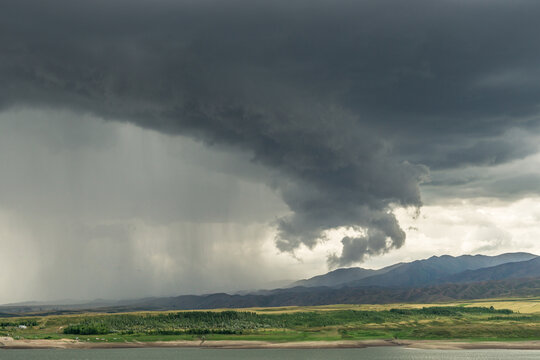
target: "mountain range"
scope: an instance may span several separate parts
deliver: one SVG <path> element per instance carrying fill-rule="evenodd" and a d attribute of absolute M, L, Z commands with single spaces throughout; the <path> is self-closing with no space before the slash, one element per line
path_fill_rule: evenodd
<path fill-rule="evenodd" d="M 408 263 L 399 263 L 377 270 L 358 268 L 350 268 L 338 269 L 325 274 L 294 282 L 287 287 L 277 289 L 238 294 L 221 293 L 204 295 L 188 295 L 118 301 L 107 301 L 103 300 L 82 304 L 47 305 L 26 303 L 0 306 L 0 316 L 17 316 L 30 313 L 45 314 L 77 313 L 87 311 L 112 312 L 120 312 L 154 310 L 173 310 L 289 306 L 300 306 L 338 304 L 384 303 L 405 302 L 431 302 L 500 297 L 540 296 L 540 257 L 527 253 L 509 253 L 496 256 L 466 255 L 455 257 L 447 255 L 433 257 Z"/>
<path fill-rule="evenodd" d="M 468 278 L 476 277 L 476 281 L 504 279 L 514 271 L 519 271 L 520 265 L 516 264 L 512 267 L 494 268 L 500 265 L 512 263 L 519 263 L 537 258 L 536 254 L 522 253 L 508 253 L 496 256 L 474 255 L 466 255 L 455 257 L 447 255 L 439 256 L 434 256 L 428 259 L 414 261 L 409 263 L 399 263 L 377 270 L 358 268 L 337 269 L 329 273 L 293 283 L 289 286 L 317 287 L 319 286 L 340 287 L 380 286 L 385 287 L 415 287 L 448 282 L 461 282 Z M 462 278 L 456 275 L 464 272 L 468 273 Z M 486 269 L 474 275 L 475 270 Z"/>

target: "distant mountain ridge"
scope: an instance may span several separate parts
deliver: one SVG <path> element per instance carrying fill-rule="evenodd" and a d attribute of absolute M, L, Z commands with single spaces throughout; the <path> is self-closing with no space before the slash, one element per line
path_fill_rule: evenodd
<path fill-rule="evenodd" d="M 222 293 L 198 296 L 183 296 L 168 298 L 160 298 L 126 307 L 102 309 L 108 311 L 178 310 L 197 309 L 230 308 L 263 307 L 290 306 L 310 306 L 336 304 L 363 304 L 409 302 L 434 302 L 496 297 L 540 295 L 540 278 L 522 279 L 516 281 L 506 280 L 483 282 L 468 284 L 451 284 L 435 285 L 419 288 L 391 288 L 369 287 L 352 288 L 346 287 L 337 289 L 325 287 L 294 289 L 281 289 L 267 295 L 231 295 Z"/>
<path fill-rule="evenodd" d="M 399 263 L 397 264 L 391 265 L 378 270 L 368 269 L 359 267 L 347 268 L 342 268 L 334 270 L 326 274 L 316 276 L 309 279 L 300 280 L 293 283 L 288 287 L 302 286 L 306 287 L 329 286 L 331 287 L 366 278 L 372 276 L 382 274 L 402 265 L 404 263 Z"/>
<path fill-rule="evenodd" d="M 418 260 L 408 263 L 400 263 L 376 270 L 358 268 L 340 269 L 308 279 L 295 282 L 292 286 L 318 287 L 316 286 L 343 287 L 379 286 L 388 287 L 418 287 L 438 283 L 452 275 L 467 271 L 491 267 L 508 263 L 527 261 L 536 258 L 537 255 L 521 252 L 516 253 L 508 253 L 495 256 L 477 255 L 464 255 L 456 257 L 447 255 L 437 256 L 422 260 Z"/>
<path fill-rule="evenodd" d="M 326 274 L 313 277 L 309 279 L 300 280 L 293 283 L 288 287 L 304 286 L 302 287 L 334 286 L 361 279 L 377 274 L 378 270 L 366 269 L 359 267 L 353 268 L 345 268 L 337 269 Z"/>
<path fill-rule="evenodd" d="M 527 261 L 517 262 L 511 262 L 491 267 L 483 268 L 475 270 L 468 270 L 443 279 L 444 282 L 451 283 L 468 283 L 482 281 L 500 280 L 522 278 L 527 278 L 540 277 L 540 256 Z"/>
<path fill-rule="evenodd" d="M 20 316 L 30 313 L 34 315 L 70 314 L 90 312 L 105 312 L 109 313 L 141 311 L 194 310 L 211 309 L 292 306 L 309 306 L 339 304 L 359 304 L 412 303 L 427 303 L 486 298 L 540 296 L 540 278 L 526 278 L 522 279 L 505 280 L 457 284 L 446 284 L 415 288 L 345 287 L 336 289 L 325 287 L 295 289 L 296 291 L 289 289 L 281 289 L 267 295 L 233 295 L 222 293 L 203 295 L 186 295 L 175 297 L 153 298 L 143 300 L 129 304 L 119 304 L 112 306 L 93 308 L 61 309 L 45 309 L 38 311 L 15 309 L 0 309 L 3 317 Z"/>
<path fill-rule="evenodd" d="M 540 296 L 540 257 L 526 253 L 510 253 L 496 256 L 468 255 L 454 257 L 446 255 L 407 263 L 400 263 L 378 270 L 357 268 L 340 269 L 309 279 L 295 282 L 306 285 L 240 294 L 219 293 L 204 295 L 185 295 L 173 297 L 156 297 L 119 301 L 95 301 L 84 304 L 48 305 L 33 303 L 5 306 L 0 306 L 0 316 L 21 316 L 25 314 L 40 314 L 44 315 L 78 313 L 90 311 L 111 312 L 229 308 L 288 306 L 303 306 L 337 304 L 354 304 L 406 302 L 431 302 L 500 297 L 533 296 Z M 307 286 L 319 283 L 329 284 L 324 286 Z"/>

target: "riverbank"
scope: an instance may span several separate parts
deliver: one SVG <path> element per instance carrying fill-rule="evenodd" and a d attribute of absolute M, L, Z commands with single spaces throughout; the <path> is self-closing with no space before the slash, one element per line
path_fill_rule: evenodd
<path fill-rule="evenodd" d="M 239 349 L 312 349 L 335 348 L 359 348 L 389 346 L 400 346 L 409 348 L 426 349 L 456 350 L 465 349 L 511 349 L 540 350 L 540 341 L 482 341 L 478 342 L 458 341 L 426 340 L 363 340 L 321 341 L 287 342 L 243 341 L 239 340 L 202 341 L 190 341 L 186 340 L 146 342 L 87 342 L 69 339 L 49 340 L 16 340 L 10 337 L 2 337 L 0 341 L 0 349 L 102 349 L 125 348 L 167 348 L 171 347 L 188 348 Z"/>

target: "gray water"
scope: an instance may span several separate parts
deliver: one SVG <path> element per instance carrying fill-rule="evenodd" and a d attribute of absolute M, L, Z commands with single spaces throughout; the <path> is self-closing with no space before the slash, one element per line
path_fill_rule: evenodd
<path fill-rule="evenodd" d="M 102 349 L 80 350 L 0 350 L 0 360 L 7 360 L 98 360 L 166 360 L 170 359 L 195 360 L 290 360 L 357 360 L 361 359 L 380 360 L 433 360 L 468 359 L 472 360 L 503 359 L 521 360 L 540 359 L 540 351 L 536 350 L 423 350 L 392 347 L 379 347 L 375 348 L 353 349 L 255 349 L 230 350 L 208 349 L 157 348 L 135 349 Z"/>

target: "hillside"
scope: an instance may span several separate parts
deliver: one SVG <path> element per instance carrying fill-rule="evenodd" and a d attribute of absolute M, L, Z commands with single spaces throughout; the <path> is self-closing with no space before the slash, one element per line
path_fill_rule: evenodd
<path fill-rule="evenodd" d="M 406 303 L 427 303 L 490 298 L 540 296 L 540 277 L 535 278 L 513 279 L 457 284 L 445 284 L 422 287 L 403 288 L 363 287 L 356 288 L 344 287 L 338 289 L 326 287 L 285 289 L 275 290 L 269 295 L 232 295 L 221 293 L 197 296 L 191 295 L 148 299 L 126 303 L 119 302 L 115 305 L 103 307 L 64 307 L 60 306 L 35 308 L 29 307 L 0 307 L 3 317 L 14 316 L 21 316 L 22 314 L 45 315 L 75 314 L 89 312 L 115 312 L 179 310 L 231 308 L 328 305 L 333 304 L 384 304 L 401 302 Z"/>
<path fill-rule="evenodd" d="M 309 284 L 328 283 L 332 286 L 299 286 L 241 294 L 218 293 L 205 295 L 186 295 L 171 297 L 163 297 L 118 301 L 97 301 L 84 304 L 50 305 L 42 304 L 23 304 L 7 306 L 0 306 L 0 312 L 5 316 L 19 315 L 24 313 L 53 314 L 79 313 L 87 311 L 110 312 L 161 310 L 176 310 L 230 308 L 325 305 L 334 304 L 378 304 L 402 302 L 414 302 L 423 303 L 483 298 L 506 297 L 540 296 L 540 257 L 524 253 L 514 253 L 491 257 L 482 255 L 453 257 L 449 256 L 433 257 L 408 263 L 401 263 L 379 270 L 357 268 L 337 270 L 299 283 Z M 359 280 L 345 281 L 359 276 L 364 277 Z"/>
<path fill-rule="evenodd" d="M 448 277 L 443 281 L 453 283 L 465 283 L 494 280 L 513 279 L 513 278 L 540 277 L 540 257 L 535 258 L 527 261 L 507 263 L 492 267 L 465 271 L 455 275 Z"/>
<path fill-rule="evenodd" d="M 278 290 L 269 295 L 230 295 L 222 293 L 199 296 L 182 296 L 167 298 L 159 298 L 132 305 L 106 308 L 101 309 L 108 311 L 171 310 L 260 307 L 325 305 L 332 304 L 377 304 L 403 302 L 415 302 L 422 303 L 485 298 L 527 296 L 540 296 L 540 278 L 530 279 L 491 281 L 467 284 L 448 284 L 414 288 L 391 288 L 369 287 L 354 288 L 346 287 L 335 289 L 326 287 L 310 288 L 297 288 L 292 291 L 287 289 Z"/>
<path fill-rule="evenodd" d="M 300 286 L 305 287 L 334 286 L 344 283 L 362 279 L 379 273 L 379 271 L 370 269 L 366 269 L 358 267 L 352 268 L 343 268 L 332 271 L 326 274 L 313 277 L 309 279 L 300 280 L 295 282 L 290 285 L 292 287 Z"/>
<path fill-rule="evenodd" d="M 302 286 L 346 286 L 350 287 L 371 286 L 398 287 L 416 287 L 435 284 L 452 275 L 469 270 L 475 270 L 514 262 L 527 261 L 537 257 L 536 255 L 527 253 L 508 253 L 497 256 L 474 255 L 466 255 L 455 257 L 447 255 L 439 256 L 434 256 L 428 259 L 414 261 L 409 263 L 400 263 L 369 273 L 364 269 L 359 272 L 354 270 L 340 269 L 295 284 Z M 346 280 L 353 278 L 356 273 L 362 276 L 352 280 Z"/>

